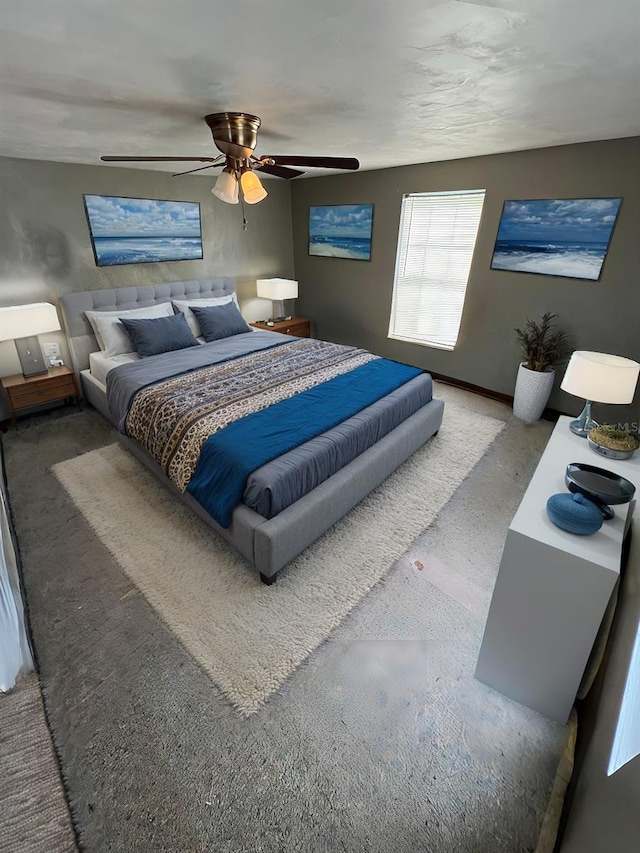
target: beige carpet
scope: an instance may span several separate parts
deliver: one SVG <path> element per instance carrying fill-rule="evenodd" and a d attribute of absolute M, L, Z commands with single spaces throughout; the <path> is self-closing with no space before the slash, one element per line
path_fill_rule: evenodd
<path fill-rule="evenodd" d="M 501 430 L 504 423 L 448 403 L 441 432 L 335 526 L 282 571 L 273 587 L 261 585 L 254 569 L 170 493 L 136 459 L 116 443 L 56 465 L 52 470 L 117 562 L 183 644 L 233 704 L 244 714 L 254 713 L 366 595 L 421 532 L 428 527 Z"/>

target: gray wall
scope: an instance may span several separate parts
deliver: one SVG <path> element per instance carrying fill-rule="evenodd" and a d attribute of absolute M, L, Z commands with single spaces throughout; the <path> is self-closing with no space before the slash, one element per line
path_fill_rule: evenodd
<path fill-rule="evenodd" d="M 300 285 L 299 313 L 312 319 L 318 337 L 359 345 L 391 358 L 404 361 L 501 393 L 512 394 L 520 357 L 512 329 L 548 310 L 558 314 L 563 327 L 572 334 L 576 347 L 640 359 L 640 176 L 640 137 L 409 166 L 292 182 L 295 266 Z M 387 339 L 401 203 L 403 193 L 479 188 L 487 191 L 457 347 L 453 353 Z M 490 263 L 503 202 L 507 199 L 622 196 L 624 201 L 600 282 L 593 282 L 491 270 Z M 311 204 L 374 203 L 372 262 L 313 257 L 307 255 L 308 209 Z M 550 405 L 575 414 L 582 408 L 582 402 L 556 389 L 565 369 L 560 367 Z M 638 418 L 638 407 L 595 407 L 594 415 L 618 420 L 621 416 Z"/>
<path fill-rule="evenodd" d="M 640 138 L 634 138 L 308 179 L 268 182 L 269 198 L 247 210 L 248 230 L 243 232 L 240 207 L 224 205 L 210 194 L 214 173 L 172 179 L 168 173 L 99 166 L 85 166 L 0 158 L 0 305 L 57 298 L 62 292 L 230 274 L 237 277 L 241 302 L 255 296 L 255 277 L 295 276 L 301 281 L 297 312 L 313 319 L 315 335 L 360 346 L 498 392 L 511 395 L 520 354 L 512 336 L 514 327 L 548 310 L 556 312 L 578 347 L 640 358 L 640 338 L 638 334 L 640 267 Z M 453 353 L 387 339 L 401 199 L 404 192 L 486 188 L 487 194 L 470 280 L 459 342 Z M 489 265 L 503 201 L 508 198 L 618 196 L 625 198 L 600 283 L 489 270 Z M 201 201 L 205 260 L 96 268 L 82 202 L 83 192 Z M 372 262 L 309 257 L 307 251 L 309 204 L 372 202 L 374 206 Z M 594 408 L 596 418 L 638 420 L 640 406 Z M 0 376 L 20 371 L 13 344 L 0 342 Z M 563 371 L 561 367 L 550 403 L 557 408 L 577 414 L 582 402 L 556 389 Z M 41 337 L 64 341 L 61 333 Z"/>
<path fill-rule="evenodd" d="M 206 176 L 187 176 L 172 178 L 169 173 L 101 166 L 90 166 L 0 158 L 0 306 L 37 301 L 55 301 L 64 292 L 112 287 L 151 284 L 166 281 L 200 279 L 221 275 L 236 276 L 241 304 L 255 296 L 255 278 L 275 276 L 293 277 L 293 263 L 290 188 L 288 182 L 277 180 L 265 181 L 269 195 L 262 203 L 245 207 L 248 229 L 243 231 L 241 205 L 231 206 L 219 201 L 210 192 L 219 170 L 213 170 Z M 82 198 L 83 193 L 178 200 L 198 201 L 201 205 L 204 260 L 100 267 L 95 265 Z M 0 343 L 0 376 L 21 372 L 13 342 Z M 42 341 L 60 340 L 66 350 L 63 333 L 40 336 Z"/>
<path fill-rule="evenodd" d="M 608 646 L 606 663 L 588 695 L 579 720 L 578 738 L 581 745 L 576 756 L 574 785 L 559 853 L 636 853 L 640 847 L 640 818 L 637 811 L 640 800 L 640 754 L 610 775 L 606 775 L 628 677 L 637 681 L 640 677 L 639 669 L 630 672 L 630 664 L 637 640 L 640 609 L 640 527 L 635 523 L 628 566 L 622 581 L 615 619 Z M 640 724 L 640 720 L 635 716 L 635 725 Z"/>

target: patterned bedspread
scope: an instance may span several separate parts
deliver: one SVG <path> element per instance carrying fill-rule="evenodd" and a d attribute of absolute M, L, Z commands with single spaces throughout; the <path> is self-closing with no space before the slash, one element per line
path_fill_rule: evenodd
<path fill-rule="evenodd" d="M 171 481 L 182 491 L 186 489 L 197 465 L 202 447 L 210 436 L 238 420 L 351 371 L 379 358 L 366 351 L 313 339 L 298 339 L 267 350 L 255 352 L 154 383 L 138 391 L 132 401 L 125 422 L 127 434 L 141 444 L 161 466 Z"/>

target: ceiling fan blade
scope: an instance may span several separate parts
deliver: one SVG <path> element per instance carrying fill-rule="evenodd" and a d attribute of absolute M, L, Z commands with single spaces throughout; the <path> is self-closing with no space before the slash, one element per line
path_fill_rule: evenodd
<path fill-rule="evenodd" d="M 273 155 L 269 155 L 266 159 L 274 160 L 275 165 L 294 166 L 303 166 L 325 168 L 355 170 L 359 168 L 359 161 L 354 158 L 330 157 L 317 157 L 291 156 L 285 155 L 281 156 Z"/>
<path fill-rule="evenodd" d="M 101 156 L 100 160 L 107 162 L 161 162 L 184 161 L 215 162 L 219 157 L 171 157 L 163 156 L 159 157 L 147 156 Z"/>
<path fill-rule="evenodd" d="M 200 167 L 182 172 L 172 174 L 172 177 L 175 177 L 192 173 L 212 168 L 221 167 L 225 165 L 222 161 L 219 163 L 211 163 L 205 166 Z"/>
<path fill-rule="evenodd" d="M 303 171 L 280 166 L 263 164 L 258 171 L 286 179 L 291 179 L 304 174 Z"/>

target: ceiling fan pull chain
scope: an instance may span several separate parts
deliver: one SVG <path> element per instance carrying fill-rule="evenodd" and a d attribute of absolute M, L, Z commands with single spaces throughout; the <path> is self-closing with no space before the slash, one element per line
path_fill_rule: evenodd
<path fill-rule="evenodd" d="M 247 231 L 247 229 L 248 223 L 245 215 L 244 200 L 245 199 L 241 198 L 241 207 L 243 223 L 243 231 Z"/>

